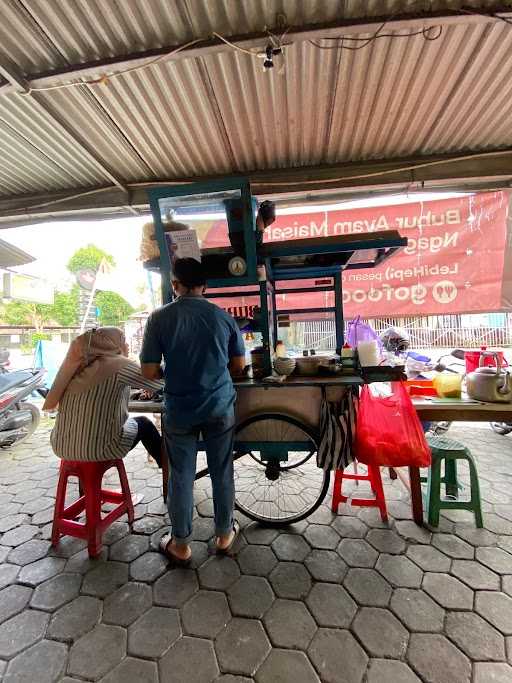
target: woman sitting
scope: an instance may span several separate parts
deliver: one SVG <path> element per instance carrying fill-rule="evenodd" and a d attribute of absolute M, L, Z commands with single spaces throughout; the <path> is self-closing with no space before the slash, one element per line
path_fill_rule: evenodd
<path fill-rule="evenodd" d="M 128 349 L 123 332 L 116 327 L 102 327 L 90 330 L 76 338 L 71 344 L 65 359 L 46 398 L 43 410 L 59 409 L 55 425 L 51 435 L 51 444 L 56 455 L 63 459 L 77 461 L 100 461 L 122 458 L 141 441 L 150 455 L 161 465 L 161 437 L 153 423 L 146 417 L 129 418 L 128 407 L 131 387 L 147 389 L 153 392 L 163 387 L 162 382 L 143 379 L 139 365 L 128 359 Z"/>

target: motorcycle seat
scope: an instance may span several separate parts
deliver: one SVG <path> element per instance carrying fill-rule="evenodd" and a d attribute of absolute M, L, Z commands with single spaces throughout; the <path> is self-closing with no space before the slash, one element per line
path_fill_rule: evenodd
<path fill-rule="evenodd" d="M 0 375 L 0 393 L 2 393 L 22 384 L 28 380 L 30 380 L 33 376 L 31 372 L 27 370 L 21 370 Z"/>

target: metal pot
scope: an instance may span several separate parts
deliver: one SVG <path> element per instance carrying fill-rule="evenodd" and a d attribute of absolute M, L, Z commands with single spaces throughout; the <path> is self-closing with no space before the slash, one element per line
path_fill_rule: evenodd
<path fill-rule="evenodd" d="M 484 360 L 483 354 L 480 358 L 480 367 L 473 372 L 469 373 L 466 378 L 466 387 L 469 397 L 473 399 L 486 402 L 507 403 L 512 402 L 512 384 L 509 373 L 502 368 L 497 354 L 493 354 L 496 360 L 496 367 L 482 367 Z"/>
<path fill-rule="evenodd" d="M 301 357 L 296 358 L 296 374 L 304 376 L 314 376 L 318 374 L 320 364 L 321 365 L 327 365 L 329 361 L 329 357 L 325 356 L 315 356 Z"/>

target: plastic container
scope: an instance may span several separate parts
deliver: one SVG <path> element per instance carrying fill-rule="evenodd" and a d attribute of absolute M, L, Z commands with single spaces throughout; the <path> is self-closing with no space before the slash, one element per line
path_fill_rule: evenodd
<path fill-rule="evenodd" d="M 444 373 L 439 373 L 434 377 L 432 381 L 439 397 L 444 398 L 460 398 L 461 396 L 462 375 L 446 372 Z"/>
<path fill-rule="evenodd" d="M 438 396 L 437 392 L 433 384 L 433 381 L 428 379 L 412 379 L 406 381 L 407 389 L 411 397 L 418 396 Z"/>

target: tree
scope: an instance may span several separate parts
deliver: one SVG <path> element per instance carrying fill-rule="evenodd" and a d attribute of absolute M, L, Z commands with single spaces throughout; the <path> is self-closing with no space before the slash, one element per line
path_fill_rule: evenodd
<path fill-rule="evenodd" d="M 4 304 L 1 316 L 5 323 L 15 326 L 30 326 L 34 328 L 37 333 L 41 333 L 45 325 L 53 319 L 53 306 L 48 304 L 41 304 L 19 300 L 14 300 Z"/>
<path fill-rule="evenodd" d="M 116 326 L 125 321 L 134 310 L 132 306 L 121 296 L 115 292 L 111 291 L 99 291 L 96 295 L 95 301 L 96 305 L 99 310 L 99 315 L 98 317 L 100 325 L 105 326 Z"/>
<path fill-rule="evenodd" d="M 70 292 L 56 292 L 52 309 L 52 317 L 57 323 L 65 327 L 71 327 L 78 324 L 79 310 L 79 289 L 77 285 L 75 285 Z"/>
<path fill-rule="evenodd" d="M 93 244 L 88 244 L 88 245 L 77 250 L 70 259 L 67 265 L 68 270 L 72 273 L 75 274 L 81 270 L 89 269 L 96 272 L 103 260 L 113 267 L 115 266 L 115 261 L 112 255 L 109 254 Z"/>

